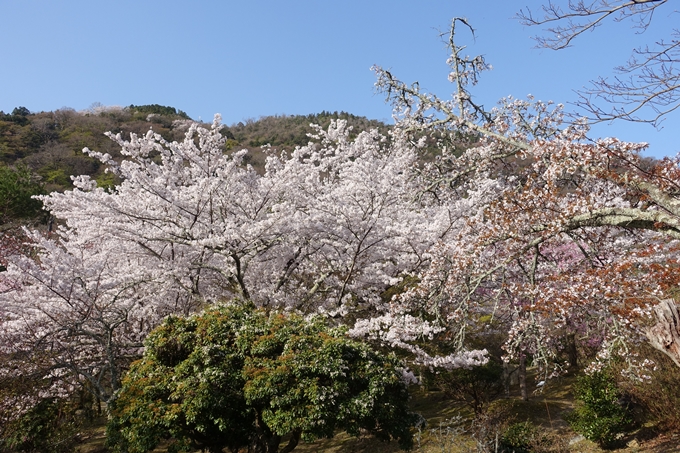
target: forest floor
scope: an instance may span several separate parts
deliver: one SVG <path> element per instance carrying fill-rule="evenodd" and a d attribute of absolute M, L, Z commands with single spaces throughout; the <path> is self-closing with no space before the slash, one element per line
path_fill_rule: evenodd
<path fill-rule="evenodd" d="M 573 378 L 566 377 L 548 383 L 541 393 L 533 393 L 527 402 L 521 400 L 518 388 L 513 388 L 509 396 L 498 399 L 492 403 L 492 410 L 511 422 L 529 422 L 538 428 L 546 440 L 540 453 L 563 453 L 680 453 L 680 433 L 659 433 L 652 424 L 645 424 L 623 437 L 620 442 L 620 447 L 612 450 L 603 450 L 594 443 L 573 432 L 564 419 L 573 408 L 573 396 L 571 392 Z M 416 435 L 416 444 L 413 451 L 423 453 L 473 453 L 477 451 L 470 424 L 472 413 L 465 405 L 453 403 L 439 391 L 419 389 L 412 394 L 412 410 L 421 414 L 428 424 Z M 385 443 L 369 436 L 352 437 L 343 432 L 333 438 L 320 440 L 310 443 L 302 443 L 293 451 L 303 453 L 327 452 L 332 453 L 391 453 L 400 451 L 396 442 Z M 105 453 L 109 451 L 104 447 L 104 418 L 84 432 L 78 453 Z M 498 425 L 491 420 L 484 428 L 489 432 L 499 431 Z M 160 448 L 154 451 L 160 453 L 166 451 Z"/>

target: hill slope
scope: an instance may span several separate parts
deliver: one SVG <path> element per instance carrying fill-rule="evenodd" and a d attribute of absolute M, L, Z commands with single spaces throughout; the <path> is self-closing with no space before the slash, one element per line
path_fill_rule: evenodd
<path fill-rule="evenodd" d="M 70 175 L 90 175 L 101 184 L 106 185 L 115 182 L 110 175 L 104 174 L 100 163 L 82 153 L 84 146 L 120 158 L 118 146 L 103 134 L 108 131 L 122 134 L 125 139 L 132 133 L 143 134 L 152 129 L 170 141 L 181 141 L 191 120 L 183 111 L 174 108 L 155 104 L 142 106 L 116 107 L 99 107 L 79 112 L 66 108 L 50 112 L 31 113 L 24 107 L 18 107 L 8 114 L 0 111 L 0 165 L 24 165 L 40 178 L 48 191 L 68 189 L 72 187 Z M 326 128 L 332 119 L 344 118 L 356 132 L 376 128 L 386 131 L 388 126 L 381 122 L 343 112 L 323 112 L 318 114 L 304 115 L 279 115 L 250 119 L 225 127 L 222 132 L 228 140 L 226 150 L 246 148 L 254 152 L 250 162 L 255 166 L 262 165 L 263 159 L 258 150 L 267 144 L 284 150 L 307 144 L 312 122 Z"/>

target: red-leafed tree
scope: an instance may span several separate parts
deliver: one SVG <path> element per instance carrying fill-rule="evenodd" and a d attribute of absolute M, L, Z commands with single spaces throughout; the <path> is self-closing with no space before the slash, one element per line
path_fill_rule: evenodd
<path fill-rule="evenodd" d="M 426 306 L 449 323 L 453 337 L 461 345 L 471 324 L 494 317 L 509 322 L 505 347 L 510 356 L 521 360 L 528 354 L 547 366 L 563 343 L 560 339 L 578 333 L 600 351 L 601 359 L 616 350 L 624 355 L 630 342 L 641 341 L 649 333 L 653 344 L 671 354 L 677 351 L 678 328 L 666 321 L 649 330 L 655 311 L 672 317 L 673 313 L 663 308 L 678 284 L 678 250 L 680 235 L 680 172 L 677 158 L 651 162 L 640 155 L 646 144 L 625 143 L 615 139 L 590 140 L 585 122 L 563 126 L 561 108 L 540 102 L 506 99 L 490 112 L 475 104 L 468 89 L 487 66 L 482 57 L 470 58 L 456 42 L 456 27 L 469 26 L 463 19 L 454 19 L 449 36 L 451 79 L 458 91 L 449 102 L 398 81 L 390 72 L 377 68 L 378 86 L 396 106 L 401 128 L 416 135 L 427 134 L 437 139 L 440 153 L 434 162 L 425 166 L 421 175 L 425 181 L 421 195 L 456 209 L 467 208 L 462 218 L 433 251 L 432 264 L 421 274 L 418 286 L 399 298 L 404 307 Z"/>

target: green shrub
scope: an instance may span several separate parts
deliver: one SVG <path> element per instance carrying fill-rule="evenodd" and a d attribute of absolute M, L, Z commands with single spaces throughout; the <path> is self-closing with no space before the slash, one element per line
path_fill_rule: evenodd
<path fill-rule="evenodd" d="M 0 452 L 57 453 L 68 453 L 74 451 L 79 426 L 72 408 L 65 402 L 53 399 L 44 399 L 17 419 L 11 422 L 0 431 L 2 438 L 0 442 Z"/>
<path fill-rule="evenodd" d="M 528 421 L 520 423 L 515 423 L 509 426 L 503 435 L 501 444 L 502 444 L 503 451 L 518 453 L 529 453 L 533 438 L 536 436 L 536 429 L 533 424 Z"/>
<path fill-rule="evenodd" d="M 192 451 L 197 448 L 216 453 L 227 447 L 234 451 L 251 445 L 258 451 L 276 451 L 285 436 L 289 441 L 284 450 L 291 451 L 299 441 L 333 437 L 339 429 L 354 435 L 370 432 L 382 440 L 396 439 L 404 450 L 412 447 L 412 428 L 421 418 L 408 410 L 408 389 L 402 378 L 399 361 L 395 356 L 374 351 L 367 345 L 347 337 L 344 329 L 327 327 L 321 318 L 310 319 L 290 313 L 267 313 L 250 304 L 214 307 L 190 318 L 170 317 L 147 337 L 144 358 L 133 364 L 123 381 L 121 390 L 109 405 L 108 444 L 114 451 L 128 453 L 153 451 L 162 441 L 169 441 L 168 451 Z"/>
<path fill-rule="evenodd" d="M 531 421 L 525 421 L 527 422 L 515 423 L 509 426 L 502 435 L 499 451 L 503 453 L 560 453 L 569 451 L 568 440 L 560 435 L 541 426 L 534 425 Z"/>
<path fill-rule="evenodd" d="M 620 437 L 630 426 L 632 420 L 628 408 L 620 403 L 621 394 L 612 376 L 604 370 L 593 374 L 580 377 L 577 381 L 575 387 L 575 397 L 577 404 L 576 410 L 569 415 L 568 421 L 574 430 L 588 439 L 598 443 L 602 448 L 613 448 Z"/>

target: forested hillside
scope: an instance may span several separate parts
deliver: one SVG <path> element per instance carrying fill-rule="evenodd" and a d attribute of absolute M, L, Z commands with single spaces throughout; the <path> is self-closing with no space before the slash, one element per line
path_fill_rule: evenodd
<path fill-rule="evenodd" d="M 115 183 L 114 175 L 104 173 L 104 169 L 100 162 L 82 153 L 84 147 L 104 153 L 108 153 L 115 159 L 120 158 L 120 147 L 106 136 L 105 132 L 120 133 L 126 140 L 131 134 L 144 135 L 151 129 L 169 141 L 181 141 L 192 121 L 181 109 L 153 104 L 137 106 L 133 105 L 124 108 L 97 106 L 81 112 L 66 108 L 50 112 L 31 113 L 26 107 L 17 107 L 10 113 L 0 112 L 0 165 L 26 167 L 36 181 L 40 181 L 46 191 L 61 191 L 72 188 L 71 175 L 90 175 L 101 185 L 106 186 Z M 264 164 L 260 148 L 267 144 L 280 149 L 289 149 L 307 144 L 312 122 L 326 128 L 332 119 L 344 118 L 356 133 L 373 128 L 386 132 L 388 126 L 381 122 L 343 112 L 324 112 L 318 114 L 302 115 L 278 115 L 245 120 L 236 124 L 224 127 L 221 132 L 227 139 L 225 150 L 247 148 L 253 153 L 247 158 L 257 168 Z"/>

